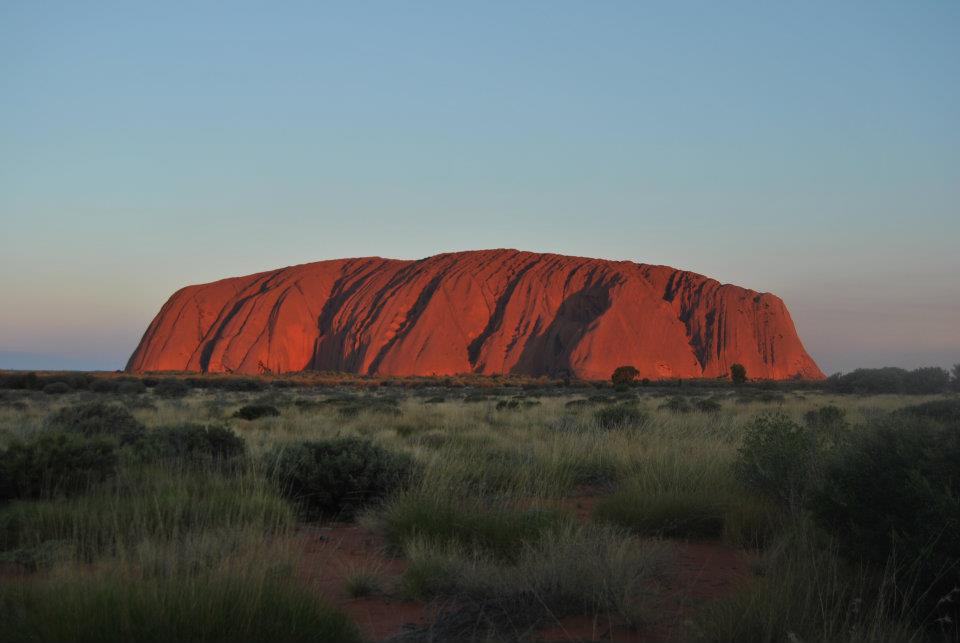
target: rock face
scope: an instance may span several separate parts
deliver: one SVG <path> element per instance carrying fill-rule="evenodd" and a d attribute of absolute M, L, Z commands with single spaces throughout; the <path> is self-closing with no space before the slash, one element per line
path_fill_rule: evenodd
<path fill-rule="evenodd" d="M 183 288 L 172 295 L 154 319 L 128 363 L 128 371 L 182 371 L 255 373 L 311 370 L 386 375 L 522 374 L 607 379 L 618 365 L 633 365 L 647 379 L 725 376 L 734 362 L 744 364 L 750 378 L 823 378 L 822 372 L 803 348 L 784 303 L 774 295 L 723 284 L 701 275 L 661 266 L 505 250 L 447 253 L 416 261 L 365 258 L 323 261 Z"/>

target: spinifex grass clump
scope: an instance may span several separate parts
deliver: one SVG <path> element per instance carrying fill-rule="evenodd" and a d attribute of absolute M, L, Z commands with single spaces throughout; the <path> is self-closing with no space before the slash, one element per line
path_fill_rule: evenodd
<path fill-rule="evenodd" d="M 675 396 L 659 406 L 657 410 L 665 410 L 674 413 L 689 413 L 694 409 L 687 398 L 679 396 Z"/>
<path fill-rule="evenodd" d="M 507 501 L 474 497 L 458 497 L 448 493 L 436 493 L 422 488 L 406 491 L 395 496 L 367 520 L 395 550 L 402 550 L 410 540 L 421 539 L 442 544 L 451 544 L 482 551 L 496 559 L 514 559 L 525 544 L 538 541 L 546 530 L 568 522 L 570 517 L 557 510 L 513 506 Z"/>
<path fill-rule="evenodd" d="M 801 520 L 774 546 L 770 547 L 758 565 L 760 574 L 729 596 L 718 598 L 701 611 L 684 636 L 683 640 L 717 643 L 804 641 L 832 641 L 854 643 L 865 641 L 896 643 L 925 640 L 921 632 L 909 624 L 909 611 L 902 598 L 909 587 L 897 587 L 896 579 L 891 575 L 847 564 L 838 557 L 834 545 Z"/>
<path fill-rule="evenodd" d="M 346 616 L 323 602 L 299 581 L 281 570 L 264 567 L 251 560 L 221 569 L 185 574 L 144 575 L 135 568 L 104 571 L 66 570 L 42 579 L 13 579 L 0 584 L 0 611 L 3 615 L 2 638 L 7 641 L 28 641 L 101 643 L 136 641 L 164 643 L 171 641 L 266 641 L 303 642 L 334 641 L 347 643 L 360 640 L 359 632 Z"/>
<path fill-rule="evenodd" d="M 620 429 L 639 428 L 644 426 L 649 421 L 649 416 L 645 412 L 631 404 L 620 404 L 600 409 L 593 415 L 598 426 L 605 429 Z"/>
<path fill-rule="evenodd" d="M 776 508 L 762 498 L 748 492 L 737 482 L 732 473 L 729 461 L 715 453 L 672 450 L 643 459 L 634 472 L 621 481 L 613 492 L 598 500 L 593 513 L 597 519 L 617 524 L 644 535 L 675 537 L 723 538 L 735 544 L 752 547 L 761 546 L 768 542 L 778 528 L 779 517 Z"/>
<path fill-rule="evenodd" d="M 530 632 L 567 614 L 584 613 L 607 619 L 615 617 L 635 626 L 647 621 L 657 592 L 657 581 L 669 574 L 670 547 L 657 541 L 641 541 L 613 527 L 564 523 L 544 530 L 537 540 L 523 543 L 512 560 L 504 560 L 489 556 L 487 552 L 452 542 L 441 543 L 423 538 L 411 539 L 405 548 L 405 556 L 410 562 L 401 581 L 401 595 L 421 599 L 447 598 L 452 607 L 442 612 L 429 633 L 439 640 L 523 638 L 522 633 Z"/>
<path fill-rule="evenodd" d="M 279 446 L 267 454 L 264 459 L 267 476 L 275 481 L 282 493 L 293 500 L 307 517 L 317 517 L 322 514 L 348 518 L 368 504 L 402 487 L 409 479 L 413 470 L 411 459 L 404 454 L 389 451 L 368 441 L 356 438 L 339 438 L 328 440 L 303 442 Z"/>
<path fill-rule="evenodd" d="M 145 541 L 174 542 L 202 532 L 216 532 L 226 538 L 236 538 L 251 531 L 261 537 L 284 533 L 295 521 L 294 511 L 277 493 L 273 486 L 251 471 L 225 475 L 214 472 L 162 467 L 140 467 L 128 470 L 79 496 L 38 501 L 12 503 L 0 509 L 0 552 L 38 547 L 49 541 L 68 541 L 78 559 L 92 561 L 105 556 L 116 556 L 137 548 Z"/>

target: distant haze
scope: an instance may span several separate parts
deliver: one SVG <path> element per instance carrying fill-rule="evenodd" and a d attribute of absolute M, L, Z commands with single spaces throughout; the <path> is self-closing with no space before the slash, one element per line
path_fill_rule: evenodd
<path fill-rule="evenodd" d="M 783 297 L 808 351 L 826 373 L 866 366 L 951 365 L 960 354 L 960 4 L 875 2 L 771 4 L 703 3 L 348 3 L 336 8 L 319 3 L 13 3 L 0 5 L 0 368 L 121 369 L 162 302 L 183 285 L 321 259 L 373 255 L 412 259 L 447 251 L 499 247 L 664 264 Z"/>

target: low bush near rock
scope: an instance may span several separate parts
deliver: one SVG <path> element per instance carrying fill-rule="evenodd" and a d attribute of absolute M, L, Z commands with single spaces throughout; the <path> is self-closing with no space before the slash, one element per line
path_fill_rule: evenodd
<path fill-rule="evenodd" d="M 176 379 L 165 379 L 159 381 L 154 387 L 154 392 L 157 396 L 169 399 L 180 398 L 189 394 L 190 390 L 190 386 L 184 381 Z"/>
<path fill-rule="evenodd" d="M 30 442 L 15 442 L 5 449 L 0 450 L 0 501 L 24 498 L 37 498 L 81 493 L 91 485 L 115 474 L 118 460 L 115 443 L 110 439 L 102 437 L 87 438 L 74 434 L 57 432 L 44 434 Z"/>
<path fill-rule="evenodd" d="M 408 456 L 388 451 L 368 441 L 355 438 L 339 438 L 323 441 L 307 441 L 275 447 L 264 459 L 268 475 L 275 479 L 283 493 L 296 502 L 309 518 L 324 514 L 350 518 L 360 509 L 403 485 L 412 473 L 412 462 Z"/>
<path fill-rule="evenodd" d="M 815 431 L 809 428 L 798 424 L 782 414 L 760 416 L 746 426 L 744 439 L 734 466 L 737 476 L 744 485 L 781 503 L 790 508 L 799 510 L 804 504 L 815 482 L 816 474 L 815 468 L 821 453 L 821 444 Z"/>
<path fill-rule="evenodd" d="M 848 447 L 838 454 L 824 472 L 824 481 L 812 500 L 813 512 L 820 525 L 837 536 L 842 552 L 851 558 L 882 566 L 893 560 L 902 567 L 918 592 L 925 592 L 923 603 L 932 611 L 938 600 L 960 583 L 960 431 L 960 425 L 942 426 L 920 420 L 907 425 L 895 418 L 860 431 Z"/>
<path fill-rule="evenodd" d="M 955 423 L 960 424 L 960 398 L 955 398 L 951 399 L 946 399 L 936 400 L 906 407 L 898 412 L 898 415 L 902 416 L 927 419 L 942 422 Z"/>
<path fill-rule="evenodd" d="M 133 444 L 142 439 L 146 431 L 145 427 L 123 406 L 98 402 L 90 403 L 71 406 L 61 409 L 49 418 L 48 423 L 55 429 L 80 434 L 87 437 L 98 436 L 106 436 L 114 438 L 122 445 Z"/>
<path fill-rule="evenodd" d="M 240 407 L 233 415 L 234 417 L 250 421 L 265 417 L 275 417 L 280 415 L 280 411 L 275 406 L 267 404 L 251 404 Z"/>
<path fill-rule="evenodd" d="M 154 428 L 142 443 L 141 453 L 149 460 L 174 460 L 205 463 L 209 462 L 222 463 L 238 459 L 246 453 L 246 442 L 229 428 L 217 426 L 205 426 L 194 423 Z"/>
<path fill-rule="evenodd" d="M 683 397 L 675 396 L 666 402 L 658 407 L 658 410 L 666 410 L 675 413 L 687 413 L 692 412 L 693 408 L 688 400 Z"/>

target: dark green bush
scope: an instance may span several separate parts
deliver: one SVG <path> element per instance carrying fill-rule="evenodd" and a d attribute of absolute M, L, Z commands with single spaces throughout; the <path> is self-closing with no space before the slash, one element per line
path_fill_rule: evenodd
<path fill-rule="evenodd" d="M 657 408 L 660 410 L 666 410 L 675 413 L 688 413 L 692 411 L 692 407 L 687 399 L 683 397 L 675 396 Z"/>
<path fill-rule="evenodd" d="M 190 393 L 190 388 L 188 384 L 182 380 L 169 378 L 161 380 L 154 386 L 154 391 L 157 396 L 170 399 L 183 397 Z"/>
<path fill-rule="evenodd" d="M 117 393 L 124 395 L 134 395 L 144 393 L 146 388 L 142 381 L 133 379 L 129 380 L 121 380 L 117 382 Z"/>
<path fill-rule="evenodd" d="M 827 390 L 840 393 L 868 393 L 872 394 L 889 393 L 925 394 L 945 392 L 949 387 L 951 381 L 950 374 L 940 367 L 923 367 L 911 371 L 895 367 L 885 367 L 873 369 L 858 369 L 846 374 L 835 373 L 825 383 Z"/>
<path fill-rule="evenodd" d="M 366 505 L 385 496 L 405 483 L 412 472 L 412 461 L 407 455 L 388 451 L 368 441 L 352 437 L 318 441 L 307 441 L 275 447 L 265 458 L 266 472 L 277 481 L 283 493 L 296 502 L 309 518 L 324 514 L 349 518 Z"/>
<path fill-rule="evenodd" d="M 646 423 L 649 419 L 647 414 L 634 406 L 627 404 L 620 404 L 597 410 L 594 416 L 597 423 L 602 429 L 610 429 L 640 427 Z"/>
<path fill-rule="evenodd" d="M 250 404 L 242 407 L 233 414 L 234 417 L 246 420 L 253 420 L 265 417 L 275 417 L 280 415 L 280 411 L 274 406 L 267 404 Z"/>
<path fill-rule="evenodd" d="M 79 493 L 87 489 L 89 485 L 111 476 L 115 473 L 118 459 L 115 442 L 105 437 L 86 438 L 80 435 L 62 432 L 42 434 L 30 442 L 15 442 L 0 452 L 0 500 L 48 497 Z"/>
<path fill-rule="evenodd" d="M 116 380 L 99 378 L 91 382 L 89 389 L 92 392 L 102 394 L 107 394 L 116 393 L 120 384 Z"/>
<path fill-rule="evenodd" d="M 47 394 L 56 395 L 69 393 L 73 390 L 66 382 L 53 382 L 44 386 L 43 392 Z"/>
<path fill-rule="evenodd" d="M 195 424 L 183 424 L 179 425 L 158 427 L 149 432 L 146 439 L 142 441 L 140 452 L 146 459 L 173 460 L 199 462 L 225 462 L 238 459 L 246 453 L 246 444 L 244 440 L 227 427 L 213 426 L 206 426 Z"/>
<path fill-rule="evenodd" d="M 697 411 L 704 413 L 719 413 L 723 406 L 718 401 L 708 398 L 706 399 L 698 400 L 694 405 Z"/>
<path fill-rule="evenodd" d="M 634 382 L 639 376 L 639 371 L 634 366 L 628 365 L 616 367 L 611 377 L 611 381 L 615 385 L 629 384 Z"/>
<path fill-rule="evenodd" d="M 811 502 L 814 515 L 819 524 L 836 535 L 843 551 L 850 557 L 882 566 L 893 556 L 898 565 L 905 565 L 917 592 L 927 592 L 921 601 L 925 616 L 932 611 L 937 601 L 960 582 L 960 423 L 946 426 L 921 419 L 906 420 L 895 416 L 859 431 L 848 447 L 840 451 L 824 472 L 824 480 Z"/>
<path fill-rule="evenodd" d="M 807 427 L 813 429 L 824 430 L 843 429 L 847 424 L 845 419 L 846 411 L 834 405 L 827 405 L 813 410 L 808 411 L 804 416 L 804 421 Z"/>
<path fill-rule="evenodd" d="M 747 380 L 747 370 L 742 364 L 736 363 L 730 367 L 730 376 L 733 383 L 737 385 L 744 384 Z"/>
<path fill-rule="evenodd" d="M 521 405 L 520 401 L 514 399 L 512 400 L 501 400 L 497 402 L 496 406 L 496 410 L 514 410 L 518 409 Z"/>
<path fill-rule="evenodd" d="M 744 438 L 734 465 L 737 477 L 748 487 L 784 504 L 793 509 L 801 509 L 815 480 L 815 466 L 821 451 L 821 445 L 815 431 L 796 423 L 786 416 L 780 413 L 758 417 L 746 426 Z"/>
<path fill-rule="evenodd" d="M 109 436 L 115 438 L 121 445 L 132 444 L 142 439 L 145 433 L 145 427 L 125 408 L 119 405 L 100 402 L 89 403 L 65 407 L 50 417 L 49 423 L 53 428 L 65 431 L 78 433 L 88 437 L 95 436 Z"/>
<path fill-rule="evenodd" d="M 918 418 L 922 418 L 947 423 L 960 424 L 960 398 L 951 398 L 949 399 L 935 400 L 919 404 L 906 407 L 900 410 L 896 415 Z"/>

